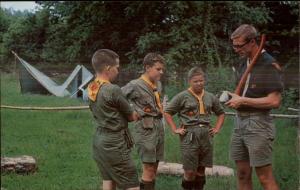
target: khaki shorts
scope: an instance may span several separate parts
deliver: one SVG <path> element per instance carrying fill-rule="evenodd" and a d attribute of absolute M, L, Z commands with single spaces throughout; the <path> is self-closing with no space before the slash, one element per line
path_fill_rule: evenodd
<path fill-rule="evenodd" d="M 134 140 L 137 151 L 143 163 L 156 163 L 156 162 L 164 159 L 164 130 L 162 122 L 162 119 L 152 118 L 154 117 L 150 117 L 145 119 L 145 118 L 136 122 L 135 127 Z"/>
<path fill-rule="evenodd" d="M 187 132 L 184 136 L 180 136 L 180 144 L 182 157 L 183 169 L 186 170 L 190 170 L 197 171 L 198 166 L 208 167 L 212 167 L 213 161 L 213 136 L 212 138 L 210 134 L 209 136 L 209 131 L 210 127 L 208 126 L 195 126 L 191 127 L 186 127 Z"/>
<path fill-rule="evenodd" d="M 93 145 L 93 157 L 97 164 L 103 179 L 104 180 L 111 180 L 116 183 L 118 188 L 125 189 L 139 186 L 138 176 L 136 168 L 134 163 L 130 155 L 130 150 L 127 146 L 127 144 L 121 132 L 109 132 L 105 130 L 98 128 L 94 136 Z"/>
<path fill-rule="evenodd" d="M 272 163 L 272 153 L 273 141 L 275 137 L 275 128 L 273 124 L 273 120 L 271 116 L 267 113 L 252 113 L 250 114 L 237 115 L 235 121 L 235 126 L 232 137 L 231 142 L 231 158 L 236 161 L 246 160 L 250 161 L 250 166 L 254 167 L 258 167 L 267 165 Z"/>

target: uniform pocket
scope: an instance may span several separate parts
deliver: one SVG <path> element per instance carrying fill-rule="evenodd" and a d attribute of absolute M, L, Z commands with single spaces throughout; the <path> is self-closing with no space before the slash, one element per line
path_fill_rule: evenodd
<path fill-rule="evenodd" d="M 151 104 L 152 102 L 152 98 L 149 96 L 141 96 L 143 97 L 139 98 L 139 103 L 142 105 L 146 106 Z"/>
<path fill-rule="evenodd" d="M 194 136 L 191 137 L 192 134 L 193 136 L 192 132 L 188 131 L 183 135 L 180 135 L 180 141 L 182 146 L 191 144 L 192 140 L 193 140 Z"/>
<path fill-rule="evenodd" d="M 197 114 L 198 106 L 197 104 L 187 103 L 185 105 L 185 110 L 184 114 L 190 117 L 192 117 L 196 115 Z"/>
<path fill-rule="evenodd" d="M 143 128 L 146 129 L 152 129 L 154 124 L 154 120 L 153 117 L 152 117 L 147 116 L 143 117 L 141 121 L 142 123 Z"/>
<path fill-rule="evenodd" d="M 139 120 L 136 124 L 136 130 L 135 128 L 136 133 L 134 135 L 134 139 L 136 143 L 140 142 L 146 139 L 145 138 L 145 137 L 149 137 L 152 134 L 153 130 L 153 125 L 152 128 L 148 127 L 149 128 L 145 128 L 144 123 L 144 121 L 143 120 Z"/>
<path fill-rule="evenodd" d="M 198 109 L 198 104 L 196 103 L 186 103 L 185 107 L 189 110 L 193 111 Z"/>
<path fill-rule="evenodd" d="M 249 132 L 250 132 L 259 136 L 263 136 L 268 139 L 270 140 L 274 140 L 275 136 L 275 128 L 273 123 L 273 119 L 271 116 L 267 115 L 259 115 L 255 116 L 251 116 L 250 122 L 250 126 L 248 128 Z"/>
<path fill-rule="evenodd" d="M 272 141 L 275 139 L 276 131 L 275 125 L 274 125 L 273 121 L 273 117 L 269 115 L 267 115 L 266 117 L 265 115 L 266 126 L 268 126 L 267 130 L 268 132 L 268 139 Z"/>

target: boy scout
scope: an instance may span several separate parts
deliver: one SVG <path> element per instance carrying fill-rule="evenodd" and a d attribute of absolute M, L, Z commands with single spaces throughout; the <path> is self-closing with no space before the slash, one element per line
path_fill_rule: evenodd
<path fill-rule="evenodd" d="M 165 119 L 172 129 L 173 132 L 180 135 L 180 143 L 184 173 L 182 184 L 183 189 L 188 190 L 202 190 L 205 184 L 205 167 L 212 167 L 213 157 L 213 144 L 212 139 L 213 135 L 218 133 L 221 128 L 224 121 L 224 111 L 218 99 L 212 94 L 204 90 L 204 85 L 205 81 L 202 69 L 198 67 L 193 67 L 188 73 L 188 79 L 190 88 L 176 95 L 167 106 L 165 110 Z M 213 111 L 218 117 L 214 128 L 210 128 L 210 117 Z M 172 116 L 177 113 L 180 121 L 180 127 L 177 128 Z"/>
<path fill-rule="evenodd" d="M 122 91 L 132 104 L 135 109 L 141 117 L 141 120 L 137 121 L 135 125 L 136 125 L 135 141 L 138 153 L 143 163 L 143 172 L 140 184 L 140 189 L 151 190 L 155 189 L 155 181 L 156 173 L 159 161 L 163 159 L 164 147 L 164 131 L 162 121 L 162 106 L 160 96 L 161 86 L 159 81 L 163 73 L 164 59 L 162 56 L 156 53 L 148 53 L 143 60 L 143 64 L 145 72 L 140 78 L 132 81 L 122 88 Z"/>
<path fill-rule="evenodd" d="M 237 110 L 237 116 L 231 142 L 231 157 L 236 162 L 237 168 L 238 189 L 246 189 L 252 190 L 252 167 L 254 167 L 259 180 L 265 190 L 279 190 L 272 171 L 272 147 L 275 136 L 275 128 L 270 114 L 270 110 L 279 107 L 281 100 L 282 84 L 279 73 L 280 68 L 275 59 L 263 49 L 248 78 L 245 86 L 242 90 L 242 96 L 230 93 L 232 98 L 225 104 Z M 237 69 L 239 81 L 247 66 L 258 50 L 258 45 L 256 41 L 257 33 L 256 29 L 250 25 L 244 24 L 239 27 L 232 33 L 231 37 L 233 45 L 233 49 L 242 57 L 241 61 Z"/>
<path fill-rule="evenodd" d="M 92 64 L 96 74 L 95 80 L 89 84 L 88 89 L 90 108 L 94 117 L 97 128 L 93 142 L 93 156 L 98 166 L 103 178 L 103 190 L 113 190 L 117 187 L 123 189 L 130 189 L 134 190 L 139 189 L 139 183 L 136 168 L 130 156 L 130 149 L 132 146 L 132 142 L 130 134 L 128 130 L 128 121 L 132 121 L 137 119 L 136 113 L 134 112 L 125 98 L 122 94 L 121 89 L 116 85 L 111 84 L 118 74 L 119 64 L 119 56 L 113 51 L 106 49 L 100 49 L 95 52 L 92 58 Z"/>

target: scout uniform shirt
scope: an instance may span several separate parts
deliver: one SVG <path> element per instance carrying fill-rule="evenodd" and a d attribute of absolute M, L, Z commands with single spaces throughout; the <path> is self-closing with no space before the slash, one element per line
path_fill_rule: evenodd
<path fill-rule="evenodd" d="M 123 95 L 121 89 L 116 85 L 112 84 L 107 81 L 101 81 L 97 79 L 89 85 L 89 89 L 90 108 L 93 114 L 97 127 L 101 127 L 110 130 L 115 131 L 119 131 L 128 127 L 127 116 L 131 115 L 133 111 L 129 104 Z"/>
<path fill-rule="evenodd" d="M 138 78 L 140 79 L 133 80 L 129 82 L 126 86 L 122 87 L 123 94 L 129 99 L 130 103 L 132 103 L 133 107 L 138 113 L 141 117 L 151 116 L 152 117 L 162 117 L 162 115 L 161 111 L 162 111 L 160 99 L 159 100 L 157 99 L 161 97 L 161 83 L 157 82 L 155 89 L 152 87 L 146 82 L 142 78 Z M 159 97 L 156 97 L 158 93 Z"/>
<path fill-rule="evenodd" d="M 119 189 L 126 189 L 139 186 L 139 184 L 137 171 L 133 160 L 130 155 L 130 149 L 133 144 L 128 127 L 127 117 L 132 114 L 133 111 L 122 93 L 121 89 L 116 85 L 111 84 L 109 81 L 105 81 L 97 78 L 89 84 L 88 88 L 90 104 L 90 108 L 94 116 L 97 127 L 93 140 L 93 157 L 97 164 L 103 180 L 107 180 L 114 181 Z"/>
<path fill-rule="evenodd" d="M 188 126 L 193 126 L 201 124 L 207 124 L 207 126 L 210 122 L 210 116 L 213 112 L 217 115 L 223 114 L 225 112 L 224 111 L 217 97 L 216 97 L 212 94 L 206 91 L 205 90 L 202 99 L 202 100 L 204 107 L 204 113 L 200 113 L 201 107 L 202 107 L 198 99 L 194 96 L 190 90 L 185 90 L 174 97 L 167 106 L 165 110 L 165 112 L 166 112 L 172 115 L 178 113 L 181 125 Z"/>
<path fill-rule="evenodd" d="M 140 121 L 135 122 L 135 128 L 134 138 L 137 151 L 143 163 L 155 163 L 160 160 L 163 160 L 164 156 L 164 130 L 162 120 L 162 108 L 160 100 L 161 94 L 161 86 L 159 82 L 156 84 L 151 84 L 149 80 L 143 75 L 140 79 L 133 80 L 123 87 L 122 88 L 123 93 L 129 100 L 133 107 L 141 117 Z"/>
<path fill-rule="evenodd" d="M 173 115 L 177 113 L 180 121 L 181 127 L 185 127 L 187 130 L 185 134 L 180 136 L 180 147 L 182 158 L 183 169 L 197 171 L 198 166 L 208 167 L 212 167 L 213 163 L 213 142 L 212 137 L 209 133 L 210 124 L 210 116 L 213 112 L 217 115 L 223 114 L 224 112 L 222 107 L 217 97 L 207 91 L 203 90 L 201 95 L 197 96 L 190 88 L 176 95 L 170 102 L 166 107 L 165 112 Z"/>
<path fill-rule="evenodd" d="M 276 61 L 272 56 L 265 51 L 263 51 L 261 55 L 258 59 L 256 64 L 254 65 L 253 69 L 250 73 L 250 75 L 248 87 L 245 91 L 245 97 L 254 98 L 266 97 L 270 93 L 275 91 L 282 92 L 283 87 L 280 76 L 279 69 L 274 64 Z M 240 80 L 247 67 L 247 58 L 243 58 L 240 62 L 237 68 L 237 82 Z M 265 109 L 253 108 L 245 106 L 242 106 L 237 109 L 239 111 L 270 111 L 270 109 Z M 240 91 L 243 92 L 244 88 Z"/>

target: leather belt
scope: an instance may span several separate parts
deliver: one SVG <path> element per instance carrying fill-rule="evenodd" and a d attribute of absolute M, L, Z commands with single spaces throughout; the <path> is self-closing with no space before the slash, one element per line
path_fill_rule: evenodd
<path fill-rule="evenodd" d="M 196 124 L 198 125 L 194 125 L 186 126 L 185 124 L 184 128 L 195 127 L 210 127 L 210 125 L 208 124 Z"/>
<path fill-rule="evenodd" d="M 237 115 L 242 117 L 251 116 L 264 115 L 268 115 L 271 113 L 269 111 L 259 112 L 261 111 L 253 112 L 239 111 L 238 110 Z"/>

